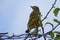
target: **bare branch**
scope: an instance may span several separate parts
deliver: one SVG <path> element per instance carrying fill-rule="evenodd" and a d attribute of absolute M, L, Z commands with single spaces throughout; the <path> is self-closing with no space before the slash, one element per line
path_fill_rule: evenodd
<path fill-rule="evenodd" d="M 30 33 L 28 33 L 28 34 L 25 38 L 24 40 L 25 40 L 29 37 Z"/>
<path fill-rule="evenodd" d="M 38 33 L 38 37 L 34 38 L 37 39 L 45 35 L 46 38 L 46 35 L 50 34 L 50 33 L 56 29 L 60 24 L 59 22 L 52 30 L 43 35 L 39 34 Z"/>
<path fill-rule="evenodd" d="M 60 24 L 59 22 L 53 29 L 45 34 L 46 35 L 50 33 L 57 28 Z"/>
<path fill-rule="evenodd" d="M 42 20 L 43 22 L 45 20 L 51 11 L 54 7 L 55 3 L 56 5 L 57 0 L 55 0 L 55 1 L 52 5 L 51 9 L 48 11 L 46 15 Z"/>
<path fill-rule="evenodd" d="M 42 29 L 44 40 L 46 40 L 46 38 L 44 34 L 44 29 L 42 25 Z"/>
<path fill-rule="evenodd" d="M 0 35 L 3 34 L 8 34 L 8 32 L 4 33 L 0 33 Z"/>
<path fill-rule="evenodd" d="M 26 38 L 26 37 L 29 38 L 30 38 L 30 37 L 26 35 L 29 35 L 27 34 L 16 35 L 8 36 L 10 35 L 6 36 L 8 35 L 5 36 L 3 32 L 3 37 L 2 34 L 0 38 L 3 39 L 17 39 Z M 45 36 L 49 34 L 51 32 L 56 29 L 56 26 L 57 28 L 60 24 L 59 22 L 52 30 L 43 35 L 39 34 L 36 35 L 38 36 L 34 38 L 35 40 L 45 35 Z M 28 34 L 31 36 L 32 35 L 35 35 L 33 34 Z M 33 38 L 34 36 L 31 37 Z M 25 37 L 24 37 L 24 36 L 25 36 Z"/>

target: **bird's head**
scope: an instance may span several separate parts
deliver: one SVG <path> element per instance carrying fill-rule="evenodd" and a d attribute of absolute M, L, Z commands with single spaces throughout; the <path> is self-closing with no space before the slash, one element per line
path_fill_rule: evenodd
<path fill-rule="evenodd" d="M 35 6 L 31 6 L 31 8 L 35 11 L 39 11 L 39 7 Z"/>

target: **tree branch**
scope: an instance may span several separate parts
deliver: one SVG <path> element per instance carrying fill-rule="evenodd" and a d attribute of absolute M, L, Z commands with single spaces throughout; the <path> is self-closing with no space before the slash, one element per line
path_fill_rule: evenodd
<path fill-rule="evenodd" d="M 28 34 L 25 38 L 24 40 L 26 40 L 30 35 L 30 33 L 28 33 Z"/>
<path fill-rule="evenodd" d="M 46 15 L 42 20 L 43 22 L 47 17 L 48 15 L 54 7 L 55 3 L 56 5 L 57 0 L 55 0 L 55 1 L 52 6 L 50 10 L 48 11 Z M 43 34 L 44 40 L 46 40 L 44 33 L 44 28 L 42 27 Z"/>
<path fill-rule="evenodd" d="M 38 33 L 38 37 L 34 38 L 37 39 L 45 35 L 46 38 L 46 35 L 50 34 L 50 33 L 56 29 L 60 24 L 59 22 L 52 30 L 43 35 L 39 34 Z"/>
<path fill-rule="evenodd" d="M 48 11 L 46 15 L 42 20 L 43 22 L 45 20 L 51 11 L 54 7 L 55 3 L 56 5 L 57 0 L 55 0 L 55 1 L 52 5 L 51 9 Z"/>
<path fill-rule="evenodd" d="M 20 36 L 24 36 L 29 35 L 27 34 L 15 35 L 10 36 L 8 35 L 3 35 L 5 34 L 4 32 L 2 37 L 1 35 L 1 39 L 18 39 L 25 38 L 27 37 L 22 37 Z M 46 38 L 46 34 L 47 35 L 52 32 L 52 31 L 56 29 L 56 26 L 57 28 L 60 24 L 59 22 L 52 30 L 43 35 L 39 34 L 37 36 L 39 37 L 34 38 L 35 40 L 45 35 Z M 30 36 L 35 34 L 29 34 Z M 29 36 L 26 38 L 31 38 Z M 32 37 L 34 37 L 33 35 Z"/>
<path fill-rule="evenodd" d="M 57 28 L 60 24 L 59 22 L 53 29 L 45 34 L 46 35 L 50 33 Z"/>
<path fill-rule="evenodd" d="M 44 34 L 44 29 L 42 25 L 42 29 L 44 40 L 46 40 L 46 38 Z"/>

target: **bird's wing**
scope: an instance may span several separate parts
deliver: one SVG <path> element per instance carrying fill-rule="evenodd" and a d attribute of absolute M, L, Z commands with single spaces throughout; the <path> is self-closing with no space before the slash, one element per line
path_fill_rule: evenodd
<path fill-rule="evenodd" d="M 30 15 L 30 17 L 28 23 L 29 26 L 34 26 L 35 22 L 34 15 L 33 11 Z"/>
<path fill-rule="evenodd" d="M 40 18 L 40 13 L 34 12 L 33 11 L 30 15 L 30 16 L 29 20 L 28 25 L 31 24 L 31 25 L 34 24 L 35 20 L 36 22 L 38 17 Z"/>

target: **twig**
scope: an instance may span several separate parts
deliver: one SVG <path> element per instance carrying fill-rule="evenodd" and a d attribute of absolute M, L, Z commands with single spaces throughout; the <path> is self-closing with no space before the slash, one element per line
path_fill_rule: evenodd
<path fill-rule="evenodd" d="M 45 37 L 47 35 L 57 28 L 60 24 L 59 22 L 53 29 L 45 34 L 44 33 Z"/>
<path fill-rule="evenodd" d="M 27 38 L 25 37 L 21 37 L 19 36 L 27 35 L 29 34 L 23 34 L 21 35 L 14 35 L 13 37 L 13 34 L 11 38 L 10 38 L 7 36 L 2 36 L 3 38 L 1 39 L 16 39 Z M 49 34 L 51 32 L 56 29 L 56 26 L 57 28 L 60 24 L 59 22 L 53 29 L 45 34 L 44 35 L 38 34 L 38 38 L 37 36 L 35 39 L 41 38 L 40 37 L 45 35 L 45 36 Z M 35 34 L 31 34 L 29 35 L 33 35 Z M 29 37 L 28 36 L 28 38 L 29 38 Z"/>
<path fill-rule="evenodd" d="M 55 1 L 52 5 L 51 9 L 48 11 L 46 15 L 42 20 L 43 22 L 47 17 L 48 15 L 54 7 L 55 3 L 56 5 L 57 0 L 55 0 Z"/>
<path fill-rule="evenodd" d="M 42 25 L 42 29 L 44 40 L 46 40 L 46 38 L 44 34 L 44 29 Z"/>
<path fill-rule="evenodd" d="M 0 33 L 0 35 L 3 34 L 8 34 L 8 32 L 4 33 Z"/>
<path fill-rule="evenodd" d="M 44 35 L 38 34 L 38 37 L 34 39 L 37 39 L 45 35 L 46 38 L 46 35 L 50 34 L 53 30 L 55 30 L 60 24 L 59 22 L 53 29 L 45 34 Z"/>
<path fill-rule="evenodd" d="M 60 24 L 59 22 L 53 29 L 45 34 L 46 35 L 50 33 L 57 28 Z"/>
<path fill-rule="evenodd" d="M 46 15 L 42 20 L 43 22 L 47 17 L 48 15 L 54 7 L 55 3 L 56 5 L 57 0 L 55 0 L 55 1 L 52 6 L 50 10 L 48 11 Z M 44 33 L 44 28 L 42 27 L 43 34 L 44 40 L 46 40 Z"/>
<path fill-rule="evenodd" d="M 28 33 L 28 34 L 25 38 L 24 40 L 25 40 L 29 37 L 30 33 Z"/>

